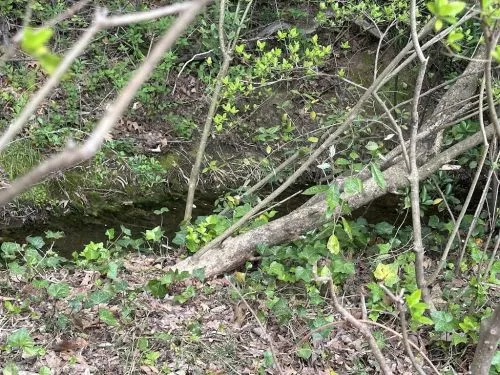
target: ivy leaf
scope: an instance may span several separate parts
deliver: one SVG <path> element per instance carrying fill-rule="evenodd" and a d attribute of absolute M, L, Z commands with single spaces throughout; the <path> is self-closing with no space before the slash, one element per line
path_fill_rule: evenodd
<path fill-rule="evenodd" d="M 109 302 L 114 295 L 112 292 L 103 290 L 98 290 L 92 293 L 91 293 L 86 302 L 86 308 L 89 308 L 96 305 L 103 304 Z"/>
<path fill-rule="evenodd" d="M 27 237 L 26 240 L 27 242 L 37 249 L 41 249 L 45 244 L 45 243 L 42 237 L 38 236 L 34 236 L 36 237 Z"/>
<path fill-rule="evenodd" d="M 305 190 L 302 194 L 305 195 L 315 195 L 326 191 L 330 188 L 329 187 L 328 185 L 314 185 L 316 186 L 312 186 Z"/>
<path fill-rule="evenodd" d="M 60 282 L 60 283 L 51 284 L 47 289 L 48 294 L 53 297 L 56 298 L 60 299 L 64 298 L 68 296 L 70 291 L 70 287 L 68 283 L 64 282 Z"/>
<path fill-rule="evenodd" d="M 278 279 L 280 280 L 284 280 L 286 279 L 286 275 L 284 267 L 284 265 L 278 262 L 274 261 L 270 264 L 269 269 L 269 274 L 277 276 Z"/>
<path fill-rule="evenodd" d="M 108 278 L 113 280 L 117 278 L 118 272 L 118 264 L 115 262 L 110 262 L 108 265 L 108 270 L 106 275 Z"/>
<path fill-rule="evenodd" d="M 29 333 L 26 328 L 20 328 L 8 336 L 7 341 L 7 345 L 12 348 L 22 348 L 34 345 L 34 343 L 33 339 Z"/>
<path fill-rule="evenodd" d="M 431 316 L 434 322 L 435 326 L 435 330 L 438 332 L 451 332 L 455 329 L 455 325 L 453 321 L 453 316 L 449 312 L 443 311 L 433 311 L 435 312 L 431 312 Z"/>
<path fill-rule="evenodd" d="M 335 234 L 332 234 L 329 238 L 329 239 L 327 243 L 327 248 L 332 254 L 337 255 L 340 253 L 340 246 L 339 241 Z"/>
<path fill-rule="evenodd" d="M 346 233 L 351 241 L 353 240 L 353 236 L 351 227 L 348 221 L 343 217 L 340 219 L 342 220 L 343 228 Z"/>
<path fill-rule="evenodd" d="M 376 164 L 372 163 L 370 165 L 370 170 L 373 178 L 379 187 L 383 190 L 385 190 L 386 186 L 386 182 L 383 174 L 380 170 Z"/>
<path fill-rule="evenodd" d="M 351 196 L 362 192 L 363 188 L 363 185 L 362 180 L 356 177 L 349 177 L 345 179 L 344 186 L 344 191 L 346 195 Z"/>
<path fill-rule="evenodd" d="M 194 278 L 195 278 L 201 282 L 203 282 L 205 279 L 205 268 L 198 268 L 194 270 L 193 270 L 192 274 Z"/>
<path fill-rule="evenodd" d="M 99 312 L 99 316 L 100 320 L 110 326 L 114 326 L 118 325 L 118 321 L 112 312 L 108 309 L 100 309 Z"/>
<path fill-rule="evenodd" d="M 300 358 L 307 360 L 311 357 L 312 354 L 312 350 L 308 343 L 305 345 L 296 350 L 296 355 Z"/>
<path fill-rule="evenodd" d="M 164 298 L 167 293 L 167 289 L 165 285 L 159 280 L 150 280 L 147 284 L 147 288 L 151 293 L 154 296 L 160 298 Z"/>
<path fill-rule="evenodd" d="M 156 227 L 150 230 L 146 230 L 145 235 L 145 239 L 149 241 L 158 242 L 160 241 L 164 233 L 159 226 Z"/>
<path fill-rule="evenodd" d="M 307 283 L 311 282 L 312 280 L 312 271 L 301 266 L 297 266 L 295 270 L 295 276 L 297 280 L 301 280 Z"/>
<path fill-rule="evenodd" d="M 45 237 L 48 239 L 60 239 L 64 237 L 64 232 L 60 231 L 55 231 L 47 230 L 45 233 Z"/>

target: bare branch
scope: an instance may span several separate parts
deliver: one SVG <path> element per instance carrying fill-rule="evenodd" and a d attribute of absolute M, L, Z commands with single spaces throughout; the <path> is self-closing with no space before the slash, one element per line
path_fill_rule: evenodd
<path fill-rule="evenodd" d="M 459 216 L 454 224 L 454 227 L 443 252 L 437 267 L 430 278 L 428 279 L 427 284 L 429 286 L 433 284 L 446 263 L 447 257 L 452 245 L 459 230 L 462 221 L 467 211 L 481 174 L 485 162 L 488 154 L 489 146 L 488 138 L 485 129 L 482 110 L 483 104 L 483 97 L 485 82 L 483 78 L 480 90 L 479 111 L 479 116 L 481 129 L 481 133 L 483 136 L 483 142 L 485 146 L 481 159 L 470 187 Z"/>
<path fill-rule="evenodd" d="M 199 257 L 208 250 L 218 245 L 238 229 L 254 215 L 268 205 L 274 199 L 284 191 L 299 177 L 306 171 L 309 167 L 337 138 L 341 134 L 348 129 L 360 112 L 365 103 L 373 93 L 377 91 L 386 77 L 396 68 L 401 61 L 412 48 L 413 43 L 409 42 L 389 64 L 372 84 L 364 93 L 353 108 L 349 112 L 345 121 L 321 144 L 285 182 L 253 208 L 223 233 L 193 256 Z M 432 29 L 432 24 L 428 23 L 420 33 L 419 38 L 426 34 Z"/>
<path fill-rule="evenodd" d="M 399 312 L 400 318 L 400 322 L 402 334 L 402 338 L 403 344 L 415 370 L 421 375 L 426 375 L 421 366 L 417 362 L 410 345 L 410 341 L 408 336 L 406 316 L 406 306 L 402 296 L 404 293 L 404 289 L 402 289 L 399 295 L 395 296 L 383 283 L 379 283 L 379 285 L 391 299 L 396 306 Z"/>
<path fill-rule="evenodd" d="M 368 327 L 363 323 L 357 319 L 342 306 L 339 302 L 336 295 L 336 288 L 331 279 L 329 281 L 331 295 L 333 304 L 336 310 L 341 314 L 343 318 L 347 321 L 360 332 L 367 341 L 373 354 L 379 365 L 382 373 L 388 375 L 393 374 L 387 363 L 385 358 L 378 346 L 376 341 Z"/>
<path fill-rule="evenodd" d="M 106 17 L 106 10 L 100 9 L 97 10 L 92 24 L 85 32 L 75 45 L 65 56 L 54 72 L 40 89 L 35 93 L 21 113 L 9 126 L 7 130 L 0 139 L 0 153 L 7 145 L 21 130 L 30 117 L 45 98 L 58 84 L 75 59 L 80 55 L 91 42 L 93 37 L 101 30 L 105 28 L 144 21 L 179 12 L 183 10 L 194 8 L 198 3 L 188 2 L 186 3 L 174 4 L 150 11 L 128 14 L 129 15 L 114 16 Z M 199 0 L 204 4 L 209 0 Z"/>
<path fill-rule="evenodd" d="M 474 357 L 471 366 L 471 373 L 475 375 L 488 375 L 492 360 L 500 340 L 500 304 L 497 304 L 492 316 L 482 321 L 480 331 L 480 335 Z"/>
<path fill-rule="evenodd" d="M 190 10 L 197 6 L 198 1 L 187 1 L 185 2 L 173 4 L 156 9 L 122 15 L 110 16 L 107 17 L 103 25 L 108 28 L 113 27 L 133 24 L 152 20 L 174 14 L 185 12 Z M 204 1 L 205 3 L 208 1 Z"/>
<path fill-rule="evenodd" d="M 232 60 L 232 55 L 238 39 L 240 32 L 253 0 L 249 1 L 246 8 L 232 43 L 224 44 L 224 22 L 225 0 L 220 0 L 219 31 L 219 38 L 220 48 L 223 54 L 223 62 L 216 79 L 216 85 L 213 92 L 210 105 L 199 144 L 195 162 L 192 168 L 188 184 L 188 191 L 185 210 L 184 221 L 188 221 L 191 219 L 195 192 L 197 185 L 202 161 L 212 126 L 213 118 L 219 105 L 220 97 L 223 85 L 223 81 L 227 74 Z"/>
<path fill-rule="evenodd" d="M 182 13 L 177 20 L 158 42 L 115 101 L 108 109 L 106 113 L 88 139 L 79 148 L 69 144 L 66 150 L 53 156 L 40 164 L 25 175 L 16 180 L 7 188 L 0 192 L 0 206 L 5 204 L 30 186 L 40 181 L 51 173 L 77 164 L 92 157 L 99 149 L 105 137 L 128 106 L 139 88 L 148 78 L 155 67 L 162 58 L 166 50 L 172 47 L 175 42 L 185 29 L 194 19 L 198 13 L 209 0 L 200 0 L 192 5 L 189 11 Z"/>
<path fill-rule="evenodd" d="M 275 347 L 274 341 L 268 333 L 266 329 L 260 320 L 258 316 L 241 293 L 241 292 L 232 282 L 226 275 L 225 279 L 236 292 L 241 299 L 244 303 L 247 308 L 251 313 L 255 319 L 267 341 L 268 341 L 270 348 L 272 354 L 274 359 L 274 362 L 278 370 L 279 374 L 284 374 L 283 370 L 278 359 L 277 353 Z"/>
<path fill-rule="evenodd" d="M 410 162 L 410 176 L 409 174 L 412 219 L 413 229 L 413 239 L 415 258 L 415 273 L 417 285 L 421 290 L 424 301 L 431 307 L 432 303 L 425 281 L 424 263 L 425 251 L 423 244 L 421 229 L 420 208 L 419 173 L 417 162 L 417 141 L 419 122 L 418 106 L 422 86 L 427 66 L 428 60 L 424 55 L 419 44 L 418 36 L 416 30 L 416 20 L 415 16 L 416 8 L 416 0 L 411 0 L 410 10 L 411 20 L 410 18 L 413 44 L 418 56 L 420 63 L 420 67 L 415 86 L 411 116 L 411 129 L 409 158 Z"/>

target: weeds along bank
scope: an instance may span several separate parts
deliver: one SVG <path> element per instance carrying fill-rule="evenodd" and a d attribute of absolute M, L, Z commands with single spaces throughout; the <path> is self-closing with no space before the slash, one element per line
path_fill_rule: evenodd
<path fill-rule="evenodd" d="M 282 30 L 274 26 L 279 15 L 271 10 L 260 12 L 252 9 L 252 21 L 246 25 L 224 84 L 221 102 L 215 115 L 213 135 L 201 168 L 200 188 L 221 191 L 257 181 L 297 149 L 306 154 L 318 141 L 317 134 L 341 121 L 358 92 L 341 80 L 347 73 L 363 81 L 370 77 L 377 39 L 354 26 L 333 38 L 300 2 L 285 11 L 286 25 Z M 216 20 L 216 9 L 208 8 L 200 24 L 196 24 L 164 58 L 148 81 L 138 92 L 132 105 L 106 140 L 102 150 L 89 162 L 52 176 L 49 180 L 35 186 L 18 199 L 28 205 L 42 207 L 72 204 L 98 211 L 103 204 L 113 205 L 150 196 L 153 201 L 167 192 L 183 192 L 194 155 L 221 60 L 216 33 L 212 26 Z M 21 138 L 12 143 L 0 156 L 3 180 L 7 183 L 35 166 L 51 152 L 62 149 L 69 139 L 80 140 L 86 137 L 104 112 L 106 104 L 119 91 L 148 52 L 152 41 L 172 24 L 172 18 L 166 18 L 101 32 L 72 66 L 69 74 L 32 117 Z M 2 90 L 0 124 L 5 127 L 17 114 L 46 77 L 44 67 L 32 57 L 20 51 L 3 66 L 0 84 Z M 59 23 L 47 43 L 56 55 L 61 55 L 73 44 L 80 30 L 90 24 L 93 12 L 89 9 Z M 22 23 L 25 3 L 16 1 L 2 8 L 3 27 L 11 37 Z M 33 5 L 32 23 L 36 25 L 54 16 L 64 7 L 64 2 L 46 4 L 39 2 Z M 142 3 L 138 8 L 125 0 L 105 4 L 113 12 L 137 11 L 155 4 Z M 233 24 L 236 8 L 230 7 L 226 18 L 228 34 Z M 304 182 L 322 176 L 314 168 Z M 401 81 L 411 84 L 409 76 Z"/>
<path fill-rule="evenodd" d="M 498 154 L 495 109 L 499 99 L 498 83 L 490 68 L 499 57 L 496 39 L 497 8 L 491 1 L 472 6 L 463 2 L 437 0 L 424 3 L 362 1 L 226 2 L 210 5 L 171 49 L 136 95 L 94 159 L 51 175 L 12 203 L 10 209 L 26 209 L 24 204 L 74 213 L 57 218 L 69 224 L 63 228 L 36 226 L 16 238 L 2 234 L 0 250 L 0 363 L 4 374 L 35 370 L 41 373 L 277 373 L 318 374 L 353 373 L 498 373 L 500 355 L 493 344 L 500 320 L 498 301 Z M 15 178 L 72 142 L 83 140 L 117 108 L 107 104 L 126 86 L 141 63 L 154 56 L 161 34 L 174 25 L 174 18 L 167 18 L 101 31 L 29 119 L 22 133 L 0 155 L 4 185 L 0 199 L 16 184 Z M 3 1 L 0 28 L 12 36 L 25 24 L 18 49 L 1 67 L 1 125 L 6 128 L 39 85 L 60 67 L 60 60 L 93 18 L 92 7 L 86 7 L 51 27 L 38 29 L 31 26 L 52 18 L 71 4 L 64 2 L 32 2 L 27 13 L 22 2 Z M 195 187 L 210 192 L 209 207 L 200 211 L 201 195 L 196 192 L 198 211 L 182 213 L 186 186 Z M 109 22 L 113 16 L 158 7 L 157 3 L 107 2 L 112 15 L 97 14 Z M 139 210 L 155 219 L 140 222 Z M 83 214 L 93 214 L 98 220 L 90 225 Z"/>

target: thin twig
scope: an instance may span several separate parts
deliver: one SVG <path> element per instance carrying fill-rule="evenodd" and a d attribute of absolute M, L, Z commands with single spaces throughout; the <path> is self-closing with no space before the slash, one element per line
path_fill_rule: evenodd
<path fill-rule="evenodd" d="M 371 350 L 380 367 L 381 372 L 386 375 L 393 374 L 387 363 L 386 359 L 380 350 L 378 346 L 376 341 L 371 332 L 366 325 L 357 319 L 342 306 L 339 302 L 336 295 L 336 288 L 331 279 L 329 281 L 330 290 L 333 304 L 335 308 L 343 317 L 347 321 L 354 327 L 358 329 L 359 331 L 368 342 Z"/>
<path fill-rule="evenodd" d="M 417 163 L 417 141 L 419 122 L 419 115 L 418 111 L 419 99 L 427 66 L 428 60 L 424 55 L 420 46 L 416 29 L 416 0 L 411 0 L 410 9 L 410 16 L 411 34 L 414 46 L 420 62 L 420 67 L 415 86 L 411 114 L 411 129 L 409 158 L 410 162 L 410 172 L 409 176 L 412 220 L 413 228 L 413 239 L 415 258 L 415 275 L 417 285 L 421 291 L 424 300 L 432 309 L 432 302 L 425 281 L 424 265 L 425 253 L 422 237 L 420 211 L 419 171 Z"/>
<path fill-rule="evenodd" d="M 401 329 L 402 333 L 402 338 L 403 344 L 415 370 L 421 375 L 426 375 L 421 366 L 417 362 L 410 345 L 410 341 L 408 336 L 406 316 L 406 306 L 404 301 L 402 297 L 404 294 L 404 289 L 401 290 L 398 296 L 394 295 L 382 282 L 378 284 L 391 299 L 396 306 L 399 312 Z"/>
<path fill-rule="evenodd" d="M 447 258 L 456 236 L 458 232 L 463 219 L 466 214 L 473 195 L 475 191 L 478 182 L 481 175 L 482 170 L 487 157 L 489 145 L 484 148 L 481 160 L 478 166 L 473 180 L 470 187 L 466 198 L 464 202 L 460 213 L 454 224 L 453 230 L 450 235 L 437 267 L 433 273 L 427 281 L 427 286 L 431 286 L 435 282 L 441 271 L 446 264 Z"/>
<path fill-rule="evenodd" d="M 207 115 L 199 143 L 195 161 L 191 170 L 188 186 L 188 191 L 185 208 L 184 221 L 189 221 L 192 216 L 193 205 L 195 192 L 198 183 L 199 175 L 203 158 L 212 126 L 213 118 L 218 107 L 223 86 L 223 80 L 227 75 L 232 59 L 232 54 L 238 40 L 240 33 L 253 0 L 249 1 L 246 8 L 234 37 L 233 41 L 226 46 L 224 36 L 224 26 L 225 0 L 220 0 L 219 19 L 219 42 L 223 57 L 223 62 L 216 79 L 216 84 L 211 99 L 210 107 Z"/>
<path fill-rule="evenodd" d="M 230 279 L 226 276 L 225 278 L 226 280 L 236 292 L 241 299 L 244 303 L 247 308 L 253 316 L 257 322 L 264 336 L 269 343 L 270 349 L 274 359 L 274 362 L 280 374 L 284 374 L 279 361 L 278 358 L 273 339 L 268 333 L 266 329 L 258 317 L 258 316 L 241 293 L 239 289 L 232 283 Z"/>
<path fill-rule="evenodd" d="M 113 104 L 109 106 L 108 110 L 88 139 L 83 144 L 76 146 L 70 142 L 64 151 L 42 162 L 28 173 L 12 182 L 10 186 L 0 192 L 0 206 L 4 205 L 16 196 L 55 171 L 62 170 L 79 163 L 92 157 L 99 149 L 106 136 L 128 106 L 139 88 L 149 77 L 154 68 L 163 57 L 166 50 L 172 47 L 175 42 L 185 29 L 194 19 L 200 10 L 207 4 L 210 0 L 200 0 L 192 5 L 189 11 L 182 13 L 177 20 L 157 43 L 149 55 L 130 80 Z M 99 24 L 100 18 L 95 23 Z M 28 106 L 34 107 L 30 103 Z"/>
<path fill-rule="evenodd" d="M 316 159 L 333 144 L 337 137 L 347 130 L 358 116 L 367 100 L 380 88 L 383 81 L 398 65 L 410 50 L 412 46 L 411 40 L 390 63 L 372 84 L 364 93 L 353 108 L 349 112 L 345 121 L 319 146 L 285 182 L 272 193 L 270 194 L 223 233 L 195 254 L 194 257 L 199 258 L 210 249 L 220 244 L 227 238 L 244 224 L 256 213 L 260 211 L 284 191 L 303 174 Z M 420 37 L 427 34 L 432 29 L 432 24 L 428 23 L 420 33 Z"/>

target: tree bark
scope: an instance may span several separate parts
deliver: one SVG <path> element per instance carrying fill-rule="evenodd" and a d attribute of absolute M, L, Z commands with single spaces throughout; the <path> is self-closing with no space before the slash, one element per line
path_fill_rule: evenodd
<path fill-rule="evenodd" d="M 474 375 L 488 375 L 492 360 L 496 352 L 498 344 L 500 340 L 500 304 L 497 304 L 492 316 L 482 321 L 481 325 L 479 341 L 475 353 L 473 361 L 471 365 L 471 373 Z"/>
<path fill-rule="evenodd" d="M 297 210 L 287 215 L 241 235 L 226 239 L 220 244 L 207 249 L 201 249 L 200 252 L 176 264 L 175 269 L 191 271 L 198 268 L 205 268 L 206 276 L 215 276 L 231 270 L 237 268 L 250 258 L 259 244 L 264 244 L 270 246 L 289 241 L 299 238 L 302 234 L 319 226 L 325 222 L 324 214 L 326 209 L 324 195 L 318 194 Z M 435 135 L 441 126 L 456 118 L 474 94 L 478 86 L 477 79 L 484 64 L 477 62 L 485 54 L 481 47 L 462 75 L 444 95 L 430 117 L 422 126 L 422 131 L 432 128 L 436 129 Z M 419 176 L 420 181 L 427 178 L 444 164 L 448 162 L 458 155 L 481 143 L 483 135 L 479 132 L 445 151 L 436 155 L 436 151 L 440 147 L 439 136 L 433 138 L 431 142 L 420 142 L 419 147 L 419 154 L 424 156 L 420 159 Z M 349 206 L 353 209 L 361 207 L 389 192 L 408 186 L 407 169 L 403 161 L 399 160 L 383 172 L 387 185 L 387 189 L 383 190 L 368 176 L 364 175 L 364 192 L 348 199 Z M 488 129 L 488 137 L 493 134 L 493 129 L 491 125 Z M 457 103 L 463 103 L 457 107 Z M 439 145 L 436 148 L 436 140 Z"/>
<path fill-rule="evenodd" d="M 219 275 L 237 268 L 251 258 L 258 245 L 262 244 L 267 246 L 271 246 L 297 239 L 303 234 L 325 223 L 325 214 L 327 206 L 323 194 L 318 194 L 307 203 L 289 214 L 255 229 L 234 237 L 228 238 L 219 245 L 214 247 L 203 253 L 198 253 L 179 262 L 172 268 L 181 271 L 192 271 L 199 268 L 204 268 L 207 278 Z M 353 209 L 361 207 L 389 192 L 408 186 L 407 170 L 404 162 L 393 166 L 383 172 L 387 185 L 386 189 L 382 190 L 372 178 L 364 180 L 364 191 L 347 199 L 349 206 Z M 419 176 L 421 180 L 428 178 L 442 166 L 464 152 L 480 144 L 483 139 L 482 133 L 478 132 L 444 151 L 419 168 Z M 486 128 L 487 137 L 492 137 L 494 132 L 493 126 L 491 125 Z"/>

